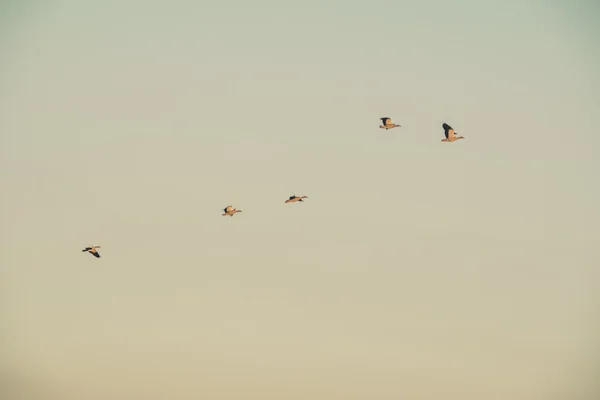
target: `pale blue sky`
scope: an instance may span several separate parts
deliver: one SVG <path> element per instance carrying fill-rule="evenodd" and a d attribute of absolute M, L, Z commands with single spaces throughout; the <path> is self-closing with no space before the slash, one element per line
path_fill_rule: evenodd
<path fill-rule="evenodd" d="M 279 1 L 171 2 L 65 0 L 12 9 L 3 28 L 0 86 L 0 174 L 2 189 L 0 258 L 2 287 L 2 375 L 25 382 L 12 390 L 15 396 L 24 386 L 65 399 L 392 399 L 499 400 L 560 399 L 589 391 L 597 357 L 600 217 L 597 209 L 600 191 L 597 123 L 600 102 L 599 6 L 590 2 L 410 1 L 284 2 Z M 442 143 L 444 120 L 467 139 L 453 144 Z M 79 251 L 92 243 L 102 245 L 101 260 Z M 378 129 L 382 115 L 403 127 L 388 131 Z M 293 192 L 310 197 L 304 204 L 283 204 Z M 222 208 L 230 204 L 244 211 L 233 218 L 221 216 Z"/>

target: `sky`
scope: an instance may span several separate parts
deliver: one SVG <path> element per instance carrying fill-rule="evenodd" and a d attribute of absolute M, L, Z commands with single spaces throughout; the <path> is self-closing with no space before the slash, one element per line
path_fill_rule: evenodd
<path fill-rule="evenodd" d="M 593 398 L 599 361 L 600 261 L 600 159 L 595 153 L 600 143 L 594 118 L 600 109 L 600 6 L 591 1 L 270 1 L 147 1 L 135 0 L 20 2 L 13 0 L 0 4 L 0 173 L 2 197 L 0 204 L 0 387 L 6 400 L 312 399 L 527 400 Z M 466 140 L 443 144 L 442 122 L 447 122 Z M 387 131 L 378 128 L 384 115 L 403 127 Z M 101 245 L 99 260 L 80 250 L 89 245 Z M 232 218 L 220 215 L 227 204 L 243 210 Z M 284 204 L 293 193 L 309 196 L 304 203 Z"/>

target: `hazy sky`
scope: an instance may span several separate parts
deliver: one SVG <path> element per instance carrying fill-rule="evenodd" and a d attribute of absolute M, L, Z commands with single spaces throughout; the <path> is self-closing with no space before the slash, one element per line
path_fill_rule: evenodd
<path fill-rule="evenodd" d="M 144 1 L 140 0 L 20 2 L 2 3 L 0 78 L 0 210 L 1 352 L 4 399 L 74 400 L 303 399 L 520 400 L 571 399 L 591 393 L 600 355 L 595 345 L 599 336 L 600 170 L 598 123 L 600 104 L 600 6 L 591 1 L 243 1 Z M 444 120 L 467 140 L 442 144 Z M 378 129 L 382 115 L 403 126 L 388 132 Z M 87 245 L 101 245 L 101 260 L 79 251 Z M 303 204 L 283 204 L 292 193 L 310 196 Z M 220 216 L 229 204 L 244 211 L 232 218 Z"/>

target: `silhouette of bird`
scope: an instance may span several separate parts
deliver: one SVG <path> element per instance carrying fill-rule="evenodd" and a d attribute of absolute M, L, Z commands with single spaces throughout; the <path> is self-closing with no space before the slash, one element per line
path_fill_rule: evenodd
<path fill-rule="evenodd" d="M 308 198 L 307 196 L 301 196 L 291 195 L 288 200 L 285 201 L 285 203 L 299 202 L 303 202 L 303 199 Z"/>
<path fill-rule="evenodd" d="M 228 215 L 232 217 L 233 217 L 234 214 L 238 212 L 242 212 L 242 210 L 237 210 L 230 205 L 223 209 L 224 213 L 222 216 L 226 216 Z"/>
<path fill-rule="evenodd" d="M 379 125 L 381 126 L 379 128 L 388 130 L 396 127 L 401 127 L 401 125 L 396 124 L 392 123 L 391 119 L 388 117 L 383 117 L 379 119 L 383 120 L 382 121 L 383 125 Z"/>
<path fill-rule="evenodd" d="M 442 126 L 444 129 L 445 139 L 442 139 L 442 142 L 452 142 L 460 139 L 464 139 L 464 137 L 462 136 L 456 136 L 455 133 L 454 129 L 452 127 L 445 123 L 443 123 Z"/>
<path fill-rule="evenodd" d="M 100 258 L 100 255 L 96 249 L 101 248 L 101 246 L 93 246 L 89 247 L 87 247 L 81 251 L 84 252 L 88 252 L 97 258 Z"/>

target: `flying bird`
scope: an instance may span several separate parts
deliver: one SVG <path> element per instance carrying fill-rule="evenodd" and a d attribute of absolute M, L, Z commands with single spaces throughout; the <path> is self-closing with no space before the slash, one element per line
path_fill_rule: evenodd
<path fill-rule="evenodd" d="M 445 139 L 442 139 L 442 142 L 452 142 L 460 139 L 464 139 L 464 137 L 462 136 L 456 136 L 455 133 L 454 129 L 452 127 L 445 123 L 443 123 L 442 126 L 444 129 Z"/>
<path fill-rule="evenodd" d="M 223 209 L 224 213 L 222 216 L 226 216 L 228 215 L 232 217 L 233 217 L 234 214 L 238 212 L 242 212 L 242 210 L 237 210 L 230 205 Z"/>
<path fill-rule="evenodd" d="M 84 252 L 88 252 L 97 258 L 100 258 L 100 255 L 96 249 L 101 248 L 101 246 L 93 246 L 89 247 L 87 247 L 81 251 Z"/>
<path fill-rule="evenodd" d="M 388 117 L 383 117 L 379 119 L 383 120 L 382 121 L 383 125 L 379 125 L 381 126 L 379 128 L 388 130 L 396 127 L 401 127 L 401 125 L 396 124 L 392 123 L 391 119 Z"/>
<path fill-rule="evenodd" d="M 285 201 L 285 203 L 299 202 L 303 202 L 303 199 L 308 198 L 307 196 L 301 196 L 291 195 L 288 200 Z"/>

